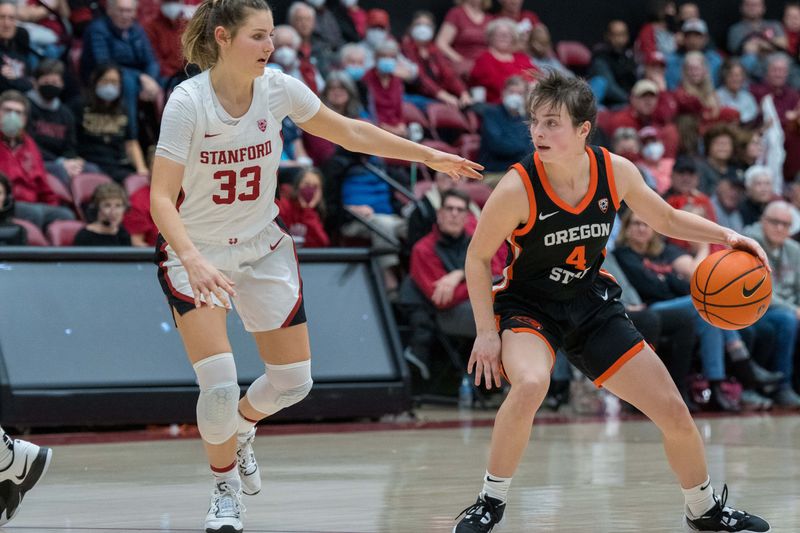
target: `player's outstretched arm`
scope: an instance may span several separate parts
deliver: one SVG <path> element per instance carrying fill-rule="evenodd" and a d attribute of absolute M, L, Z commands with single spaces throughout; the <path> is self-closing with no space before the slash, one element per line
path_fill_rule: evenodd
<path fill-rule="evenodd" d="M 747 251 L 755 255 L 769 268 L 767 257 L 760 245 L 752 239 L 743 236 L 730 229 L 721 226 L 711 221 L 689 212 L 675 209 L 671 206 L 646 185 L 638 169 L 628 160 L 619 156 L 611 154 L 617 191 L 620 201 L 624 201 L 633 211 L 658 233 L 678 239 L 698 242 L 722 244 Z"/>
<path fill-rule="evenodd" d="M 495 323 L 492 298 L 492 280 L 491 263 L 494 256 L 506 238 L 519 226 L 527 222 L 530 210 L 526 189 L 518 172 L 512 169 L 503 178 L 492 193 L 483 210 L 478 225 L 468 248 L 465 271 L 470 300 L 475 320 L 477 335 L 467 368 L 470 373 L 475 369 L 475 384 L 479 386 L 483 377 L 487 388 L 491 388 L 493 381 L 497 387 L 501 387 L 500 360 L 500 340 Z"/>
<path fill-rule="evenodd" d="M 324 138 L 351 151 L 385 157 L 423 163 L 437 171 L 443 172 L 456 179 L 462 176 L 477 179 L 482 177 L 478 171 L 483 170 L 483 166 L 459 156 L 443 152 L 415 143 L 394 135 L 367 122 L 347 118 L 322 105 L 319 110 L 310 120 L 297 125 L 303 130 L 316 136 Z"/>

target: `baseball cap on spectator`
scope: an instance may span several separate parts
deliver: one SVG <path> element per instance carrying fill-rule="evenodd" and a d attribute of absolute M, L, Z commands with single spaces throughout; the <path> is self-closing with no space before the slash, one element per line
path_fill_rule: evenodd
<path fill-rule="evenodd" d="M 643 96 L 647 94 L 658 95 L 660 91 L 657 85 L 652 80 L 642 79 L 637 82 L 633 87 L 631 92 L 633 96 L 638 97 Z"/>
<path fill-rule="evenodd" d="M 646 140 L 655 139 L 659 139 L 659 133 L 656 127 L 651 126 L 647 126 L 638 131 L 638 135 L 639 139 L 644 142 Z"/>
<path fill-rule="evenodd" d="M 388 29 L 390 25 L 389 22 L 389 13 L 385 10 L 375 8 L 377 9 L 370 9 L 367 14 L 367 27 L 380 27 L 386 29 Z"/>
<path fill-rule="evenodd" d="M 681 28 L 682 33 L 698 33 L 703 35 L 707 35 L 708 31 L 707 24 L 701 19 L 689 19 L 684 22 Z"/>
<path fill-rule="evenodd" d="M 673 167 L 673 172 L 680 173 L 697 173 L 697 167 L 693 157 L 682 155 L 677 157 Z"/>
<path fill-rule="evenodd" d="M 644 60 L 645 65 L 653 65 L 666 66 L 666 59 L 663 53 L 657 50 L 646 53 Z"/>

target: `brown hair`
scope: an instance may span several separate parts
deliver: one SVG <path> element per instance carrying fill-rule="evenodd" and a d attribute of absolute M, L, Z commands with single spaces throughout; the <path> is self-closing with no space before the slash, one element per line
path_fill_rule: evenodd
<path fill-rule="evenodd" d="M 8 101 L 20 103 L 24 106 L 25 111 L 26 115 L 29 111 L 29 102 L 23 93 L 13 89 L 9 89 L 0 93 L 0 105 Z"/>
<path fill-rule="evenodd" d="M 589 85 L 584 80 L 577 78 L 569 78 L 554 70 L 549 70 L 545 74 L 537 76 L 537 82 L 529 93 L 527 101 L 527 108 L 531 117 L 536 109 L 547 104 L 554 109 L 560 109 L 563 105 L 572 119 L 573 126 L 577 128 L 584 122 L 590 122 L 590 136 L 595 127 L 597 112 L 596 101 Z"/>
<path fill-rule="evenodd" d="M 91 201 L 92 205 L 98 210 L 101 202 L 108 200 L 118 199 L 122 200 L 124 206 L 127 208 L 129 204 L 126 192 L 119 184 L 113 182 L 111 183 L 104 183 L 97 186 L 93 193 Z"/>
<path fill-rule="evenodd" d="M 737 127 L 731 124 L 725 123 L 717 123 L 710 127 L 705 133 L 703 137 L 704 142 L 705 152 L 707 156 L 711 145 L 716 138 L 724 136 L 728 136 L 731 140 L 733 148 L 733 151 L 730 159 L 733 160 L 736 154 L 736 147 L 740 134 Z"/>
<path fill-rule="evenodd" d="M 197 65 L 203 70 L 210 68 L 217 62 L 219 54 L 219 48 L 215 40 L 214 31 L 216 27 L 221 26 L 230 32 L 232 39 L 236 34 L 237 30 L 243 25 L 248 14 L 248 9 L 272 11 L 266 0 L 203 0 L 188 24 L 181 38 L 183 53 L 189 63 L 193 63 Z"/>
<path fill-rule="evenodd" d="M 631 220 L 634 214 L 631 209 L 627 209 L 621 216 L 621 226 L 618 234 L 616 243 L 617 247 L 628 246 L 626 232 L 631 223 Z M 661 254 L 665 247 L 663 237 L 653 229 L 653 234 L 648 244 L 645 254 L 648 257 L 656 257 Z"/>

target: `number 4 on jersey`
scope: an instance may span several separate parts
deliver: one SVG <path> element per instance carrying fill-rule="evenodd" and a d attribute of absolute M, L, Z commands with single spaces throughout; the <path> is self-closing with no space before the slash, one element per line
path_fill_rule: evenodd
<path fill-rule="evenodd" d="M 566 260 L 566 263 L 574 266 L 578 270 L 584 271 L 587 268 L 585 254 L 585 246 L 580 245 L 575 247 Z"/>

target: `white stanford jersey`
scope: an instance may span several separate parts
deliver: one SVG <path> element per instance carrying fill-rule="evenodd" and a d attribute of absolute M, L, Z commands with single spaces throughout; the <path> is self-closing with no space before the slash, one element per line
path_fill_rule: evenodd
<path fill-rule="evenodd" d="M 272 69 L 266 69 L 264 75 L 254 80 L 253 97 L 249 110 L 237 120 L 230 117 L 220 105 L 212 89 L 208 70 L 180 84 L 174 91 L 165 108 L 156 155 L 166 157 L 185 166 L 181 193 L 178 202 L 180 216 L 192 241 L 219 244 L 236 244 L 249 240 L 267 227 L 278 214 L 275 198 L 277 175 L 283 147 L 281 124 L 286 115 L 299 124 L 311 118 L 319 111 L 320 101 L 307 87 L 297 80 Z"/>

